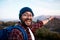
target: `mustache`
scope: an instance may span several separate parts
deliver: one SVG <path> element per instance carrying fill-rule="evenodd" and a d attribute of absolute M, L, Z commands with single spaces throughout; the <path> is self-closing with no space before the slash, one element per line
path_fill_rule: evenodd
<path fill-rule="evenodd" d="M 25 19 L 25 21 L 29 20 L 32 21 L 32 19 L 27 19 L 29 18 Z"/>

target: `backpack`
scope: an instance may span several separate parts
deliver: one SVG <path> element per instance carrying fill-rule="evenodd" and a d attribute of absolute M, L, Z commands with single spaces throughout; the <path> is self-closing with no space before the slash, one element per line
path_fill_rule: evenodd
<path fill-rule="evenodd" d="M 4 29 L 0 30 L 0 40 L 8 40 L 9 33 L 13 30 L 11 29 L 17 29 L 21 31 L 23 35 L 24 40 L 28 40 L 28 36 L 26 32 L 24 30 L 20 25 L 16 25 L 14 26 L 10 26 Z"/>

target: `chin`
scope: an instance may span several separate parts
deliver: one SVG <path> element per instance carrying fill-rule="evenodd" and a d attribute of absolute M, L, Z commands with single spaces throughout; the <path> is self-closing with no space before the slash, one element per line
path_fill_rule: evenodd
<path fill-rule="evenodd" d="M 29 23 L 25 23 L 25 25 L 30 26 L 31 26 L 31 23 L 27 24 Z"/>
<path fill-rule="evenodd" d="M 24 23 L 26 24 L 24 25 L 31 26 L 31 23 Z"/>
<path fill-rule="evenodd" d="M 27 24 L 25 24 L 28 26 L 31 26 Z"/>

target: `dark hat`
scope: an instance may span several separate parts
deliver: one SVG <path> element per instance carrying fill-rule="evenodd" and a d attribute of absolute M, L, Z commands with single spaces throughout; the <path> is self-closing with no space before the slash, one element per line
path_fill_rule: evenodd
<path fill-rule="evenodd" d="M 31 8 L 27 7 L 25 7 L 21 9 L 19 13 L 19 19 L 22 15 L 22 14 L 26 12 L 27 11 L 31 12 L 34 17 L 34 13 L 33 13 Z"/>

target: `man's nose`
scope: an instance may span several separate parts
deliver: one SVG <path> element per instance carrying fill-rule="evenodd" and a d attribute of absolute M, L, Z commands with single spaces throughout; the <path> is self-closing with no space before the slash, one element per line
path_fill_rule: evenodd
<path fill-rule="evenodd" d="M 28 19 L 31 19 L 31 16 L 27 16 Z"/>
<path fill-rule="evenodd" d="M 26 17 L 29 19 L 31 19 L 31 17 Z"/>

